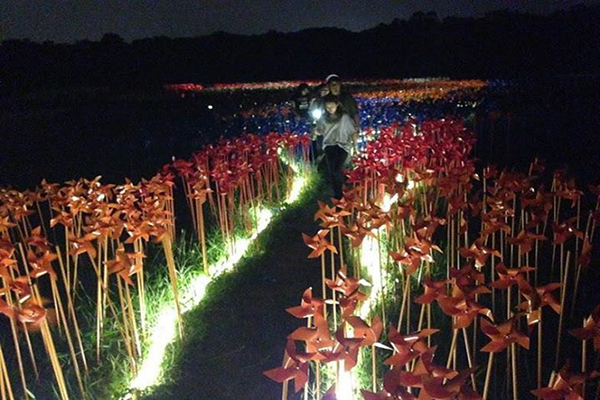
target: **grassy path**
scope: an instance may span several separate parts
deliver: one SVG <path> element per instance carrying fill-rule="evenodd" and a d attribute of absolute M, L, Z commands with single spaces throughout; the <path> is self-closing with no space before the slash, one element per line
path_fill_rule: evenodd
<path fill-rule="evenodd" d="M 320 282 L 320 264 L 318 260 L 306 259 L 309 252 L 301 237 L 302 232 L 314 234 L 318 227 L 312 218 L 317 209 L 316 200 L 323 196 L 323 188 L 313 188 L 311 193 L 307 193 L 293 206 L 281 212 L 257 239 L 252 256 L 242 259 L 234 271 L 223 275 L 209 285 L 205 300 L 196 308 L 185 315 L 184 341 L 172 356 L 169 383 L 158 388 L 146 399 L 205 399 L 209 400 L 230 399 L 278 399 L 281 395 L 281 386 L 262 375 L 263 371 L 280 365 L 287 335 L 299 325 L 299 321 L 285 312 L 285 308 L 299 304 L 303 290 Z"/>

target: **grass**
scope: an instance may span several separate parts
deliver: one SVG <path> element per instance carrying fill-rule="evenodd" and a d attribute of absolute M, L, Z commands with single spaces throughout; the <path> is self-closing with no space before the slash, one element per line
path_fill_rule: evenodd
<path fill-rule="evenodd" d="M 232 271 L 222 274 L 208 285 L 205 298 L 200 305 L 184 315 L 184 339 L 171 344 L 167 351 L 171 355 L 164 365 L 165 372 L 164 384 L 145 396 L 152 399 L 180 398 L 273 398 L 281 386 L 263 377 L 261 372 L 281 363 L 286 336 L 299 322 L 282 310 L 282 304 L 289 306 L 296 305 L 305 287 L 317 284 L 320 271 L 318 261 L 305 259 L 309 252 L 302 241 L 300 233 L 313 228 L 312 216 L 316 210 L 316 198 L 323 188 L 319 181 L 309 185 L 296 203 L 275 216 L 268 228 L 254 241 L 247 254 Z"/>

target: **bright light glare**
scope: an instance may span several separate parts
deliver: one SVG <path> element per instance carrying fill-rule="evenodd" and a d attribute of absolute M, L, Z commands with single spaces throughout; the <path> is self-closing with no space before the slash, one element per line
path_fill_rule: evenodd
<path fill-rule="evenodd" d="M 316 120 L 320 119 L 321 115 L 322 117 L 323 111 L 319 108 L 312 110 L 311 113 L 312 117 Z"/>
<path fill-rule="evenodd" d="M 371 299 L 377 299 L 382 288 L 382 282 L 379 249 L 377 239 L 370 236 L 366 236 L 363 241 L 360 248 L 360 262 L 362 266 L 366 268 L 371 279 L 372 288 L 369 297 L 363 301 L 360 307 L 359 314 L 360 318 L 366 318 L 369 314 L 371 306 Z"/>
<path fill-rule="evenodd" d="M 174 307 L 165 306 L 158 316 L 156 325 L 152 328 L 151 333 L 150 345 L 147 357 L 144 361 L 137 375 L 130 384 L 133 389 L 143 390 L 153 385 L 159 379 L 161 372 L 161 366 L 167 345 L 172 341 L 176 334 L 177 315 Z"/>
<path fill-rule="evenodd" d="M 166 348 L 174 339 L 177 334 L 177 313 L 173 304 L 165 304 L 158 314 L 156 325 L 149 330 L 149 348 L 147 354 L 137 374 L 130 384 L 130 388 L 138 390 L 144 390 L 158 383 L 162 370 L 162 364 Z M 228 256 L 209 268 L 210 278 L 201 273 L 192 278 L 189 284 L 181 290 L 181 296 L 182 312 L 186 312 L 198 305 L 205 295 L 206 289 L 211 280 L 222 273 L 233 269 L 246 252 L 252 242 L 269 224 L 273 216 L 273 212 L 266 208 L 260 208 L 257 212 L 257 227 L 249 238 L 237 238 Z M 289 204 L 295 201 L 307 183 L 307 179 L 298 173 L 294 179 L 291 192 L 285 202 Z M 130 398 L 126 395 L 123 399 Z"/>
<path fill-rule="evenodd" d="M 387 212 L 391 211 L 390 210 L 392 205 L 397 202 L 398 198 L 398 193 L 396 193 L 392 196 L 390 197 L 388 193 L 385 193 L 383 197 L 381 207 L 382 211 Z"/>
<path fill-rule="evenodd" d="M 345 370 L 344 361 L 341 361 L 336 386 L 335 392 L 337 400 L 354 400 L 353 387 L 353 380 L 351 372 Z"/>
<path fill-rule="evenodd" d="M 207 107 L 210 111 L 211 110 L 214 108 L 212 105 L 208 105 Z"/>
<path fill-rule="evenodd" d="M 286 204 L 290 204 L 293 203 L 298 200 L 300 194 L 306 183 L 306 179 L 302 176 L 296 176 L 293 181 L 290 192 L 287 197 L 285 201 Z"/>

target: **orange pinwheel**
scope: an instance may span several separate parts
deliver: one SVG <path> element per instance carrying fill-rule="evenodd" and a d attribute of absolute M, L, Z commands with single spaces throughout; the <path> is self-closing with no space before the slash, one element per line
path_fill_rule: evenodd
<path fill-rule="evenodd" d="M 91 259 L 95 259 L 97 254 L 96 247 L 93 243 L 94 240 L 96 240 L 96 236 L 92 234 L 85 234 L 84 236 L 79 238 L 73 235 L 69 235 L 69 239 L 72 249 L 70 252 L 71 255 L 79 255 L 87 253 Z"/>
<path fill-rule="evenodd" d="M 437 281 L 433 281 L 428 275 L 424 281 L 423 285 L 425 290 L 423 294 L 415 299 L 414 302 L 418 304 L 430 304 L 439 297 L 446 294 L 446 286 L 451 280 L 445 279 Z"/>
<path fill-rule="evenodd" d="M 420 331 L 405 335 L 401 335 L 392 325 L 389 331 L 388 338 L 396 353 L 384 361 L 384 364 L 389 365 L 393 365 L 399 369 L 414 359 L 425 353 L 429 349 L 424 340 L 427 337 L 439 331 L 438 329 L 424 329 Z"/>
<path fill-rule="evenodd" d="M 306 327 L 301 327 L 297 329 L 288 336 L 288 339 L 293 340 L 304 341 L 306 344 L 307 351 L 312 353 L 324 349 L 332 348 L 335 343 L 330 334 L 327 321 L 321 314 L 317 313 L 314 316 L 314 328 Z"/>
<path fill-rule="evenodd" d="M 410 238 L 406 238 L 404 247 L 401 253 L 390 251 L 389 253 L 393 260 L 399 263 L 407 266 L 406 273 L 410 275 L 417 271 L 421 261 L 434 262 L 431 251 L 433 249 L 441 252 L 440 248 L 426 239 L 419 239 L 408 237 Z"/>
<path fill-rule="evenodd" d="M 126 253 L 123 244 L 120 244 L 117 250 L 115 259 L 106 261 L 105 263 L 109 274 L 117 273 L 122 279 L 130 285 L 133 285 L 133 281 L 131 280 L 131 276 L 138 272 L 142 265 L 135 260 L 145 258 L 144 254 L 139 252 L 131 253 Z"/>
<path fill-rule="evenodd" d="M 586 378 L 584 374 L 572 374 L 569 370 L 569 364 L 563 366 L 557 375 L 557 377 L 549 387 L 535 389 L 530 392 L 542 400 L 556 400 L 560 399 L 571 400 L 584 400 L 582 389 Z"/>
<path fill-rule="evenodd" d="M 476 316 L 480 314 L 487 316 L 488 318 L 492 318 L 491 310 L 474 301 L 471 296 L 456 285 L 454 284 L 452 296 L 441 295 L 437 299 L 438 304 L 444 313 L 454 318 L 453 329 L 459 329 L 468 327 L 473 321 Z"/>
<path fill-rule="evenodd" d="M 359 341 L 360 346 L 366 347 L 370 346 L 374 344 L 378 341 L 383 329 L 383 325 L 381 319 L 377 316 L 374 317 L 370 327 L 366 322 L 360 318 L 356 316 L 350 316 L 345 320 L 353 327 L 354 338 L 361 339 L 360 343 Z"/>
<path fill-rule="evenodd" d="M 491 248 L 484 246 L 484 241 L 482 238 L 478 238 L 469 248 L 460 248 L 459 252 L 462 257 L 469 259 L 474 259 L 476 267 L 481 267 L 485 265 L 490 255 L 493 255 L 499 258 L 503 258 L 500 252 Z"/>
<path fill-rule="evenodd" d="M 44 274 L 48 273 L 53 280 L 57 280 L 57 276 L 52 266 L 52 261 L 56 260 L 58 256 L 48 251 L 44 251 L 41 256 L 35 254 L 32 250 L 28 250 L 27 255 L 27 260 L 29 264 L 32 268 L 30 275 L 33 278 L 38 278 Z"/>
<path fill-rule="evenodd" d="M 342 217 L 350 215 L 350 213 L 344 210 L 336 211 L 336 207 L 330 207 L 325 203 L 319 200 L 318 199 L 319 210 L 315 213 L 314 218 L 315 221 L 319 219 L 321 220 L 320 226 L 327 229 L 332 228 L 338 226 L 343 222 Z"/>
<path fill-rule="evenodd" d="M 454 278 L 456 285 L 464 292 L 470 294 L 488 293 L 490 291 L 483 284 L 485 281 L 485 277 L 483 273 L 473 267 L 471 263 L 467 263 L 459 269 L 451 268 L 450 273 L 451 277 Z"/>
<path fill-rule="evenodd" d="M 554 223 L 552 227 L 554 234 L 554 239 L 553 244 L 564 244 L 570 237 L 575 236 L 581 239 L 584 237 L 583 232 L 576 228 L 577 217 L 572 217 L 561 223 L 560 224 Z"/>
<path fill-rule="evenodd" d="M 32 230 L 30 236 L 25 239 L 25 243 L 30 246 L 34 247 L 38 250 L 42 252 L 46 252 L 50 250 L 49 244 L 46 238 L 42 236 L 41 231 L 41 227 L 39 226 Z"/>
<path fill-rule="evenodd" d="M 499 277 L 500 278 L 492 283 L 492 287 L 500 289 L 506 289 L 516 284 L 523 284 L 526 280 L 524 273 L 529 272 L 536 270 L 535 268 L 526 266 L 518 268 L 514 268 L 508 269 L 504 263 L 499 263 L 496 267 L 496 271 Z"/>
<path fill-rule="evenodd" d="M 325 281 L 328 287 L 342 294 L 338 300 L 340 306 L 342 310 L 342 318 L 345 319 L 353 314 L 359 302 L 366 299 L 368 296 L 360 291 L 360 283 L 358 279 L 349 277 L 348 278 L 346 268 L 342 268 L 337 272 L 335 281 L 327 279 Z"/>
<path fill-rule="evenodd" d="M 592 250 L 592 246 L 587 235 L 586 236 L 584 240 L 580 256 L 578 260 L 579 264 L 584 268 L 588 267 L 591 261 Z"/>
<path fill-rule="evenodd" d="M 528 336 L 517 330 L 516 325 L 517 314 L 505 322 L 495 325 L 486 319 L 481 319 L 481 329 L 492 341 L 481 348 L 481 351 L 494 353 L 503 351 L 505 349 L 512 343 L 516 343 L 525 348 L 525 349 L 529 349 L 530 340 Z"/>
<path fill-rule="evenodd" d="M 288 340 L 285 351 L 286 359 L 283 366 L 262 372 L 264 375 L 277 382 L 282 383 L 292 379 L 294 379 L 295 392 L 297 392 L 303 388 L 308 379 L 309 362 L 313 355 L 308 353 L 303 353 L 296 351 L 294 340 Z"/>
<path fill-rule="evenodd" d="M 416 400 L 416 397 L 408 392 L 406 388 L 400 386 L 397 388 L 403 392 L 401 393 L 397 393 L 393 395 L 389 393 L 385 390 L 375 393 L 362 389 L 360 390 L 364 400 Z"/>
<path fill-rule="evenodd" d="M 324 362 L 330 362 L 344 360 L 345 371 L 349 371 L 357 364 L 358 352 L 363 341 L 363 337 L 347 337 L 344 335 L 345 325 L 345 321 L 336 332 L 335 337 L 338 342 L 333 351 L 325 351 L 321 352 L 325 357 Z"/>
<path fill-rule="evenodd" d="M 589 317 L 585 321 L 585 326 L 581 328 L 577 328 L 570 331 L 571 334 L 580 340 L 593 340 L 594 350 L 599 352 L 600 348 L 600 304 L 594 308 Z"/>
<path fill-rule="evenodd" d="M 529 326 L 539 322 L 541 315 L 542 307 L 549 306 L 559 315 L 561 311 L 561 306 L 552 294 L 551 292 L 561 287 L 561 283 L 553 283 L 535 288 L 531 287 L 525 280 L 519 284 L 519 286 L 521 293 L 526 300 L 519 305 L 519 308 L 527 312 L 527 322 Z"/>
<path fill-rule="evenodd" d="M 329 233 L 329 229 L 320 229 L 316 235 L 312 237 L 303 233 L 302 234 L 303 239 L 306 245 L 314 250 L 309 254 L 308 258 L 316 258 L 320 256 L 325 253 L 325 251 L 329 250 L 336 254 L 337 254 L 337 250 L 335 246 L 330 243 L 326 238 Z"/>
<path fill-rule="evenodd" d="M 36 331 L 40 329 L 43 322 L 47 319 L 52 323 L 55 319 L 53 311 L 54 310 L 46 309 L 36 301 L 30 298 L 22 303 L 20 309 L 17 309 L 15 314 L 18 321 L 24 324 L 25 329 L 32 331 Z"/>
<path fill-rule="evenodd" d="M 314 316 L 316 313 L 323 314 L 324 302 L 323 300 L 318 298 L 314 298 L 312 292 L 312 288 L 307 288 L 304 293 L 303 293 L 300 306 L 291 307 L 286 309 L 286 311 L 297 318 L 301 318 L 300 319 Z"/>
<path fill-rule="evenodd" d="M 523 230 L 515 237 L 509 237 L 508 242 L 512 245 L 518 246 L 520 254 L 527 254 L 533 249 L 533 245 L 534 241 L 543 240 L 548 239 L 544 235 L 540 234 L 536 234 L 526 231 L 528 230 Z"/>

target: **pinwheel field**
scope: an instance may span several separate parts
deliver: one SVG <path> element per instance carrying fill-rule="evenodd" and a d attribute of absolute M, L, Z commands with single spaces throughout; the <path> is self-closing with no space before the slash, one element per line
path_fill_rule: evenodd
<path fill-rule="evenodd" d="M 41 180 L 27 189 L 0 188 L 0 273 L 1 279 L 0 394 L 2 398 L 119 399 L 481 399 L 592 399 L 600 397 L 600 324 L 599 263 L 600 187 L 597 148 L 580 143 L 532 130 L 521 114 L 510 107 L 529 89 L 514 82 L 436 79 L 351 80 L 347 85 L 359 103 L 361 130 L 359 150 L 352 158 L 342 199 L 336 199 L 319 174 L 311 144 L 310 123 L 296 117 L 287 98 L 299 81 L 208 85 L 194 84 L 165 85 L 162 96 L 190 108 L 198 104 L 221 110 L 222 118 L 212 140 L 153 169 L 155 173 L 139 180 L 108 181 L 99 176 L 52 182 Z M 118 159 L 136 158 L 124 148 Z"/>

